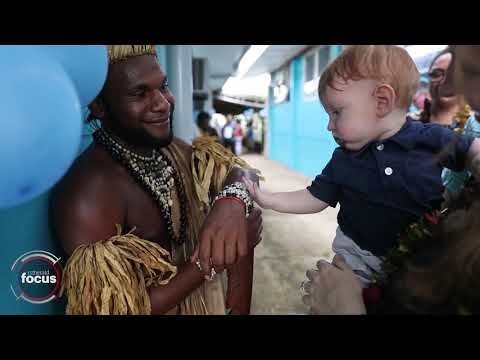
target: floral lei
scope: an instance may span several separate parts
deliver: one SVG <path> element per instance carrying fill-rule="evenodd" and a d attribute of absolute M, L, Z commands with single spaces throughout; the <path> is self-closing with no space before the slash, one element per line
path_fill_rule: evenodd
<path fill-rule="evenodd" d="M 381 266 L 381 272 L 375 273 L 370 286 L 363 290 L 363 295 L 366 305 L 376 305 L 381 301 L 382 295 L 382 290 L 389 282 L 393 273 L 403 268 L 406 261 L 424 244 L 433 237 L 434 228 L 438 225 L 443 214 L 437 211 L 431 213 L 427 213 L 418 221 L 409 225 L 405 231 L 399 237 L 399 243 L 398 247 L 391 250 L 387 253 Z"/>

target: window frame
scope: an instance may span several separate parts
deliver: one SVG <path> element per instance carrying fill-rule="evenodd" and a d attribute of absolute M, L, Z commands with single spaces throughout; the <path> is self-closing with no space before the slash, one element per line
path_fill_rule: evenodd
<path fill-rule="evenodd" d="M 316 46 L 309 50 L 304 54 L 303 69 L 303 95 L 304 99 L 309 100 L 316 100 L 318 97 L 317 91 L 318 87 L 318 82 L 321 74 L 325 68 L 331 61 L 333 57 L 332 54 L 332 50 L 334 45 L 319 45 L 321 46 Z M 306 81 L 307 77 L 307 57 L 311 57 L 309 56 L 314 56 L 314 71 L 312 80 Z M 320 53 L 321 51 L 325 51 L 325 49 L 328 49 L 328 59 L 327 63 L 322 70 L 319 69 Z"/>
<path fill-rule="evenodd" d="M 272 72 L 272 78 L 271 82 L 272 92 L 273 104 L 277 105 L 290 102 L 291 78 L 291 74 L 290 63 L 287 63 L 276 70 L 276 71 Z M 281 99 L 282 100 L 277 101 L 276 97 L 274 94 L 276 90 L 282 85 L 286 88 L 287 92 L 285 98 Z M 277 74 L 283 74 L 280 84 L 276 83 L 278 78 Z"/>

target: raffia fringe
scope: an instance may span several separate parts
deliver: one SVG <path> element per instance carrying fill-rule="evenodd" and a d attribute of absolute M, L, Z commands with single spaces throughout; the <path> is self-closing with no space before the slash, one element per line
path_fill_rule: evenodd
<path fill-rule="evenodd" d="M 132 234 L 135 228 L 126 234 L 121 235 L 121 226 L 117 224 L 117 235 L 106 240 L 87 245 L 83 245 L 77 248 L 67 262 L 63 276 L 61 294 L 65 291 L 68 299 L 66 314 L 94 314 L 106 315 L 137 314 L 151 314 L 151 305 L 147 290 L 149 286 L 158 286 L 167 284 L 176 274 L 177 270 L 171 263 L 170 256 L 168 252 L 157 244 L 140 238 Z"/>

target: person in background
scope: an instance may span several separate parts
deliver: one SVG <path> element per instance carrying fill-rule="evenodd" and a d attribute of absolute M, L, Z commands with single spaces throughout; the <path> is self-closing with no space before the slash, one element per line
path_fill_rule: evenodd
<path fill-rule="evenodd" d="M 410 112 L 409 116 L 413 117 L 415 116 L 419 116 L 420 114 L 423 110 L 424 109 L 425 101 L 428 97 L 429 96 L 429 92 L 428 88 L 429 88 L 428 80 L 422 77 L 420 79 L 420 84 L 418 89 L 413 98 L 412 104 L 410 108 Z"/>
<path fill-rule="evenodd" d="M 463 128 L 465 124 L 465 120 L 461 121 L 458 117 L 460 112 L 464 110 L 465 104 L 462 97 L 455 94 L 450 87 L 445 87 L 444 82 L 446 73 L 452 61 L 452 53 L 448 48 L 438 53 L 433 60 L 428 72 L 429 82 L 429 96 L 425 99 L 423 111 L 409 116 L 414 120 L 418 120 L 424 123 L 433 123 L 449 127 L 452 129 L 459 127 Z"/>
<path fill-rule="evenodd" d="M 223 144 L 226 148 L 231 150 L 233 154 L 234 153 L 235 153 L 234 145 L 234 141 L 233 137 L 234 133 L 234 128 L 233 123 L 231 117 L 231 115 L 227 115 L 227 122 L 223 128 L 222 130 L 222 134 Z"/>
<path fill-rule="evenodd" d="M 240 119 L 237 119 L 236 122 L 233 135 L 234 137 L 234 152 L 236 156 L 240 156 L 242 154 L 243 142 L 244 133 L 242 128 Z"/>
<path fill-rule="evenodd" d="M 210 125 L 211 115 L 204 111 L 201 111 L 197 116 L 197 126 L 199 130 L 200 136 L 212 136 L 217 138 L 219 137 L 217 131 Z"/>

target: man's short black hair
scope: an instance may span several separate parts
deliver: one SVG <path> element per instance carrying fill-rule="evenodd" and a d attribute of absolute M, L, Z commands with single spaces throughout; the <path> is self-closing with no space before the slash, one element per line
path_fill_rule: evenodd
<path fill-rule="evenodd" d="M 210 114 L 204 111 L 201 111 L 197 116 L 197 122 L 205 121 L 206 120 L 210 120 Z"/>

